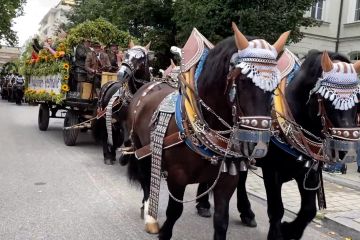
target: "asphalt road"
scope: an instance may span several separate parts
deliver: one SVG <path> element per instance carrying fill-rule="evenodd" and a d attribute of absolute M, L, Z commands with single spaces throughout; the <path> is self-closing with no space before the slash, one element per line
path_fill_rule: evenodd
<path fill-rule="evenodd" d="M 38 107 L 25 105 L 18 106 L 0 100 L 0 240 L 52 239 L 83 240 L 112 240 L 116 239 L 123 240 L 156 239 L 156 235 L 149 235 L 143 231 L 144 225 L 139 215 L 142 193 L 139 187 L 129 184 L 126 175 L 126 168 L 119 165 L 109 166 L 103 165 L 101 147 L 95 144 L 90 133 L 82 133 L 77 145 L 73 147 L 68 147 L 64 145 L 62 137 L 62 120 L 50 120 L 50 126 L 48 131 L 44 132 L 39 131 L 37 125 L 37 117 Z M 212 219 L 204 219 L 197 216 L 195 210 L 195 204 L 191 203 L 186 205 L 182 216 L 175 226 L 173 239 L 194 239 L 199 240 L 212 239 L 213 230 L 212 225 Z M 230 223 L 228 231 L 228 239 L 242 239 L 255 240 L 266 239 L 268 224 L 265 204 L 252 198 L 253 207 L 257 216 L 258 228 L 252 229 L 242 226 L 235 206 L 235 202 L 233 197 L 230 213 Z M 330 231 L 323 227 L 314 224 L 306 230 L 303 239 L 341 239 L 330 235 Z M 160 207 L 160 224 L 164 221 L 165 208 L 167 203 L 166 188 L 162 189 Z M 186 199 L 195 196 L 195 185 L 187 188 Z"/>

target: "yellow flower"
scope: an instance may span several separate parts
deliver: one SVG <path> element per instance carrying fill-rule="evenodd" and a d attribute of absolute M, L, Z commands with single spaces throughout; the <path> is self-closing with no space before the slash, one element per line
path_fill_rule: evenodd
<path fill-rule="evenodd" d="M 64 92 L 68 92 L 70 90 L 68 85 L 67 84 L 63 84 L 61 88 Z"/>
<path fill-rule="evenodd" d="M 54 54 L 55 59 L 56 58 L 59 58 L 60 56 L 59 52 L 56 51 Z"/>
<path fill-rule="evenodd" d="M 69 69 L 69 64 L 68 63 L 64 63 L 63 68 L 67 70 Z"/>
<path fill-rule="evenodd" d="M 68 80 L 69 79 L 69 75 L 64 75 L 64 80 Z"/>

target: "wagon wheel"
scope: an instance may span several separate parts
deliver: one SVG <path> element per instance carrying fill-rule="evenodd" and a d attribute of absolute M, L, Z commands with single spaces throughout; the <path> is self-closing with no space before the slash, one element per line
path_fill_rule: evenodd
<path fill-rule="evenodd" d="M 65 130 L 65 127 L 69 127 L 79 123 L 79 114 L 74 111 L 70 110 L 68 111 L 67 112 L 64 121 L 64 125 L 63 136 L 65 145 L 69 146 L 73 146 L 76 144 L 76 140 L 79 133 L 79 129 L 77 128 L 69 129 Z"/>
<path fill-rule="evenodd" d="M 38 126 L 41 131 L 46 131 L 48 129 L 49 123 L 49 106 L 47 104 L 43 103 L 41 104 L 40 104 L 38 116 Z"/>

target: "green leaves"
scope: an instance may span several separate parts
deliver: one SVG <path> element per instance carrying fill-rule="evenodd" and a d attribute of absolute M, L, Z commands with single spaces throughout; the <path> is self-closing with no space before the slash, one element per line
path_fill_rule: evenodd
<path fill-rule="evenodd" d="M 73 47 L 80 43 L 83 39 L 88 38 L 94 38 L 106 45 L 113 43 L 118 43 L 120 46 L 125 47 L 127 46 L 130 39 L 130 34 L 124 31 L 120 31 L 119 29 L 109 22 L 102 18 L 100 18 L 93 21 L 88 20 L 70 29 L 69 33 L 66 40 L 68 46 Z"/>
<path fill-rule="evenodd" d="M 290 41 L 299 42 L 303 36 L 300 31 L 300 27 L 310 27 L 319 24 L 313 19 L 304 17 L 305 12 L 309 9 L 315 0 L 195 0 L 89 0 L 83 1 L 79 0 L 70 17 L 72 24 L 77 24 L 89 20 L 94 20 L 101 17 L 112 23 L 119 29 L 129 33 L 139 39 L 142 45 L 152 40 L 151 49 L 155 51 L 157 59 L 156 67 L 166 68 L 169 64 L 169 59 L 173 57 L 169 50 L 172 45 L 183 46 L 195 26 L 202 34 L 215 44 L 226 37 L 234 35 L 231 29 L 231 21 L 237 23 L 241 31 L 245 34 L 265 39 L 271 43 L 275 42 L 282 32 L 291 30 Z M 90 31 L 96 32 L 97 28 Z"/>
<path fill-rule="evenodd" d="M 0 0 L 0 14 L 1 18 L 0 25 L 0 40 L 5 42 L 5 43 L 10 45 L 13 46 L 18 43 L 17 42 L 17 38 L 16 34 L 11 28 L 13 23 L 12 20 L 17 17 L 23 14 L 23 10 L 22 6 L 26 3 L 26 0 Z"/>

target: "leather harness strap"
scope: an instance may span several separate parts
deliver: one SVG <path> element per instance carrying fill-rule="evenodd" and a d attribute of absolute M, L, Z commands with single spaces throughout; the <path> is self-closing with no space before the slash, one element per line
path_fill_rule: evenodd
<path fill-rule="evenodd" d="M 322 156 L 323 151 L 323 147 L 322 143 L 317 143 L 311 140 L 305 136 L 302 130 L 293 125 L 289 125 L 288 128 L 294 127 L 296 128 L 296 132 L 292 131 L 293 134 L 292 134 L 295 139 L 289 136 L 289 134 L 283 131 L 283 134 L 287 141 L 301 152 L 304 152 L 302 146 L 305 148 L 307 154 L 312 158 L 320 161 L 324 161 L 325 160 L 323 154 Z M 295 122 L 295 120 L 291 112 L 290 108 L 284 95 L 281 89 L 279 88 L 278 87 L 278 92 L 281 96 L 284 106 L 286 110 L 284 114 L 284 116 L 285 120 L 289 120 L 293 122 Z M 300 142 L 302 145 L 301 147 L 299 144 Z"/>
<path fill-rule="evenodd" d="M 184 137 L 180 132 L 176 132 L 164 138 L 163 147 L 163 149 L 167 149 L 180 144 L 183 143 Z M 137 159 L 141 159 L 151 155 L 151 152 L 150 145 L 147 145 L 135 151 L 135 155 Z"/>

